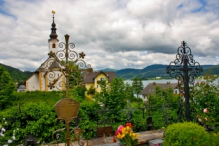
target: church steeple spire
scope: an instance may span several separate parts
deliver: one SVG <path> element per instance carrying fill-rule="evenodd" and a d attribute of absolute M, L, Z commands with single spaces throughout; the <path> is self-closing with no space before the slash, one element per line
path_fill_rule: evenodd
<path fill-rule="evenodd" d="M 58 51 L 58 46 L 57 48 L 59 40 L 57 39 L 58 35 L 56 33 L 56 29 L 57 31 L 56 26 L 56 25 L 54 21 L 54 17 L 55 11 L 52 11 L 53 17 L 53 21 L 51 26 L 52 26 L 51 30 L 50 39 L 48 40 L 49 46 L 49 52 L 51 52 L 51 51 L 55 53 Z"/>
<path fill-rule="evenodd" d="M 54 21 L 54 17 L 55 11 L 52 11 L 53 15 L 53 22 L 51 26 L 52 26 L 51 30 L 50 39 L 57 39 L 58 35 L 56 33 L 56 29 L 57 31 L 56 26 L 56 25 Z"/>

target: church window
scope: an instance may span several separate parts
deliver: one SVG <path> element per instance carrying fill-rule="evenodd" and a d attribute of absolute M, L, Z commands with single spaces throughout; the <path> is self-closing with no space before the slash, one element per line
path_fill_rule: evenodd
<path fill-rule="evenodd" d="M 56 48 L 56 44 L 54 44 L 56 43 L 52 44 L 52 48 Z"/>

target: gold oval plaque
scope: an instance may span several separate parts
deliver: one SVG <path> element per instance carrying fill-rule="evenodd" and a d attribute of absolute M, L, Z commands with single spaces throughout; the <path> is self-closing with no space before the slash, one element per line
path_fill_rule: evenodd
<path fill-rule="evenodd" d="M 66 123 L 71 122 L 69 121 L 73 118 L 77 118 L 79 107 L 80 104 L 77 101 L 70 98 L 66 98 L 62 99 L 59 101 L 54 105 L 55 107 L 56 112 L 58 116 L 58 119 L 64 119 Z"/>

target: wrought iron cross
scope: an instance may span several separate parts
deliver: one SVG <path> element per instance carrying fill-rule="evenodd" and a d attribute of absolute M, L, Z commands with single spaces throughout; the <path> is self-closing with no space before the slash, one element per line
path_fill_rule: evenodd
<path fill-rule="evenodd" d="M 180 47 L 179 47 L 177 51 L 176 58 L 174 61 L 170 62 L 169 66 L 167 66 L 166 70 L 167 74 L 170 74 L 170 76 L 178 80 L 179 89 L 180 91 L 183 95 L 185 99 L 185 116 L 187 121 L 190 121 L 191 119 L 191 115 L 189 99 L 189 84 L 192 85 L 194 85 L 195 79 L 196 76 L 200 74 L 203 70 L 203 69 L 198 62 L 195 62 L 194 58 L 193 60 L 193 55 L 191 54 L 191 50 L 187 45 L 185 41 L 182 41 L 182 43 Z"/>

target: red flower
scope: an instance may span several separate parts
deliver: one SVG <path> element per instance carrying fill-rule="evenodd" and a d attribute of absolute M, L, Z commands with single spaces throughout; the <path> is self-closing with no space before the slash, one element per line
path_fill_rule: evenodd
<path fill-rule="evenodd" d="M 126 126 L 132 127 L 133 129 L 133 127 L 132 123 L 126 123 Z"/>

